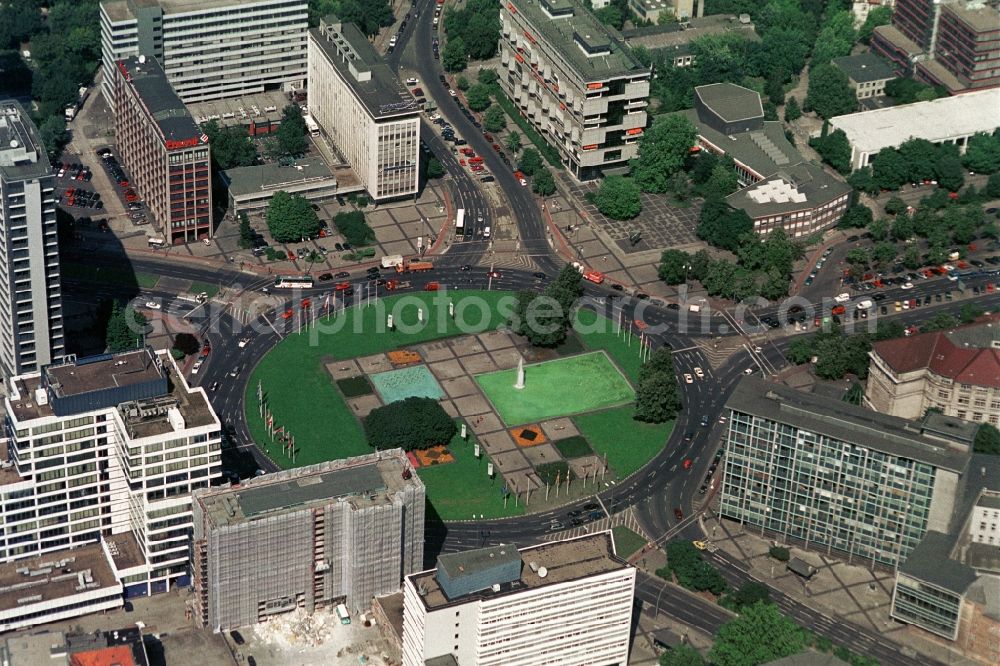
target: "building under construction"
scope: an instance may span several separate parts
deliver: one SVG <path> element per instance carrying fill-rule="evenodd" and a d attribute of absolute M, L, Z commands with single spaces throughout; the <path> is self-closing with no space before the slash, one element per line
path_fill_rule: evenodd
<path fill-rule="evenodd" d="M 218 631 L 259 623 L 270 616 L 300 608 L 310 612 L 321 606 L 344 604 L 353 611 L 368 609 L 373 597 L 397 591 L 404 576 L 422 569 L 424 526 L 425 489 L 401 448 L 354 458 L 334 461 L 258 477 L 240 486 L 199 491 L 193 495 L 194 518 L 193 575 L 197 618 L 201 626 Z"/>

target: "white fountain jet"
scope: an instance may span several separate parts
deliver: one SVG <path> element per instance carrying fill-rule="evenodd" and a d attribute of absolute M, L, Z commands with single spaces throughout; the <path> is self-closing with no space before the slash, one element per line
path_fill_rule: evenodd
<path fill-rule="evenodd" d="M 523 356 L 519 357 L 519 362 L 517 370 L 517 380 L 514 386 L 515 389 L 523 389 L 525 386 L 525 373 L 524 369 Z"/>

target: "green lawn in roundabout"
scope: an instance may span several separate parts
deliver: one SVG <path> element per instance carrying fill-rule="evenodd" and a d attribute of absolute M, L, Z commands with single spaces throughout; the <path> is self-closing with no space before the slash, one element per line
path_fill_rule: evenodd
<path fill-rule="evenodd" d="M 361 426 L 324 367 L 326 363 L 394 350 L 441 338 L 493 330 L 505 322 L 516 295 L 506 292 L 452 291 L 441 297 L 442 292 L 414 293 L 380 299 L 378 307 L 349 308 L 333 317 L 320 319 L 312 329 L 290 334 L 270 351 L 251 372 L 245 396 L 247 424 L 254 439 L 280 467 L 289 468 L 371 453 Z M 442 520 L 471 519 L 473 515 L 497 517 L 523 514 L 523 506 L 502 502 L 503 477 L 491 481 L 485 477 L 486 457 L 475 459 L 471 435 L 469 442 L 453 441 L 450 447 L 456 461 L 417 469 L 426 486 L 428 498 Z M 663 447 L 673 424 L 650 425 L 633 422 L 631 402 L 574 416 L 574 421 L 597 455 L 605 457 L 619 479 L 635 471 Z M 581 310 L 574 325 L 586 351 L 603 350 L 614 363 L 599 355 L 611 370 L 615 387 L 623 388 L 622 374 L 635 384 L 641 364 L 635 339 L 625 340 L 615 334 L 612 324 L 594 312 Z M 257 390 L 259 381 L 276 423 L 294 435 L 297 453 L 294 462 L 283 452 L 279 443 L 271 443 L 258 407 Z M 457 316 L 467 325 L 460 328 L 448 314 L 448 298 L 454 302 Z M 392 313 L 396 330 L 385 330 L 385 316 Z M 564 409 L 560 414 L 574 414 L 580 410 Z M 423 311 L 423 322 L 418 322 L 418 308 Z"/>

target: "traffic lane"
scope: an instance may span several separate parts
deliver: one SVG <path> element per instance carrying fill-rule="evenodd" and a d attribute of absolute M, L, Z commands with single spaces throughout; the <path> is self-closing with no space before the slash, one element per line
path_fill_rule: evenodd
<path fill-rule="evenodd" d="M 678 590 L 660 579 L 637 569 L 635 596 L 658 613 L 664 613 L 688 625 L 713 635 L 727 622 L 735 617 L 719 606 L 685 591 Z"/>

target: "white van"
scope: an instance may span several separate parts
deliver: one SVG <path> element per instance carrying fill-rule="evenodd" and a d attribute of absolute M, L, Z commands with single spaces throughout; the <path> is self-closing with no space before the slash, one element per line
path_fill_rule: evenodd
<path fill-rule="evenodd" d="M 484 229 L 483 234 L 483 238 L 490 238 L 491 232 L 491 227 L 487 226 Z"/>

